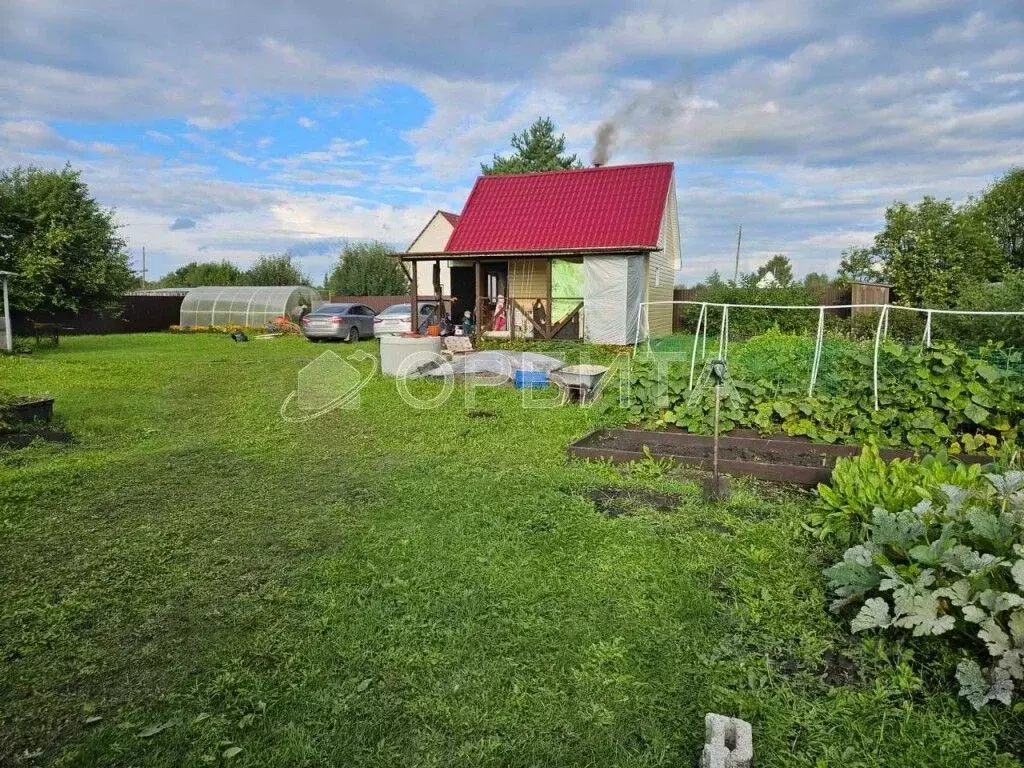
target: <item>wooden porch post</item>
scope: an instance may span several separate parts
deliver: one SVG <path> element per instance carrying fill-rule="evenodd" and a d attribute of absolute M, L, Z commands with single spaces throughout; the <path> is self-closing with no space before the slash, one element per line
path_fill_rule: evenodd
<path fill-rule="evenodd" d="M 515 271 L 513 260 L 509 260 L 506 267 L 508 276 L 506 292 L 506 312 L 509 318 L 508 327 L 510 335 L 510 340 L 514 341 L 516 338 L 516 305 L 513 290 L 513 278 Z"/>
<path fill-rule="evenodd" d="M 412 265 L 410 286 L 411 310 L 411 319 L 410 321 L 412 333 L 418 333 L 418 315 L 419 311 L 418 294 L 418 262 L 413 261 Z"/>
<path fill-rule="evenodd" d="M 483 296 L 483 280 L 481 262 L 478 260 L 474 262 L 475 276 L 475 307 L 474 330 L 475 342 L 478 343 L 482 337 L 482 318 Z"/>
<path fill-rule="evenodd" d="M 546 328 L 546 338 L 550 339 L 552 335 L 552 330 L 554 321 L 553 316 L 553 259 L 549 258 L 547 261 L 547 290 L 546 297 L 547 301 L 546 318 L 545 322 Z"/>
<path fill-rule="evenodd" d="M 441 319 L 444 315 L 443 294 L 441 280 L 441 264 L 440 259 L 436 259 L 432 271 L 433 283 L 433 287 L 436 299 L 436 325 L 441 326 Z"/>

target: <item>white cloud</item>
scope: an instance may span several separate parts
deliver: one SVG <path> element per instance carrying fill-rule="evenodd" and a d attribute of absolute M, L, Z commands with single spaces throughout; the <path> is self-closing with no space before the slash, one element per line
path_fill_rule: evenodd
<path fill-rule="evenodd" d="M 67 149 L 72 144 L 62 137 L 51 127 L 44 122 L 32 120 L 22 120 L 20 121 L 8 121 L 0 123 L 0 141 L 12 146 L 27 149 Z"/>
<path fill-rule="evenodd" d="M 241 15 L 196 1 L 119 7 L 116 14 L 98 0 L 54 6 L 15 0 L 0 69 L 0 161 L 60 164 L 70 156 L 102 198 L 173 257 L 236 253 L 301 241 L 311 248 L 349 236 L 405 237 L 419 230 L 419 214 L 439 206 L 459 208 L 480 162 L 508 149 L 508 138 L 540 115 L 551 115 L 586 162 L 596 125 L 610 117 L 622 121 L 614 162 L 665 159 L 677 161 L 686 269 L 705 273 L 731 256 L 736 224 L 743 222 L 750 254 L 790 252 L 799 272 L 835 260 L 847 239 L 856 244 L 876 229 L 888 202 L 931 194 L 963 199 L 1024 158 L 1019 127 L 1024 121 L 1024 29 L 1015 0 L 893 0 L 841 5 L 807 0 L 740 2 L 645 0 L 627 6 L 602 0 L 560 0 L 556 12 L 512 0 L 359 2 L 333 6 L 302 0 L 287 15 L 258 0 Z M 248 139 L 242 129 L 298 96 L 317 103 L 279 116 L 328 136 L 331 99 L 358 105 L 378 85 L 416 88 L 433 104 L 429 118 L 399 134 L 406 144 L 389 157 L 373 156 L 375 144 L 334 138 L 316 150 L 274 158 L 274 135 Z M 56 132 L 56 122 L 141 125 L 155 119 L 184 121 L 194 129 L 183 137 L 152 130 L 145 135 L 174 154 L 168 160 Z M 226 159 L 246 165 L 248 182 L 226 181 L 215 168 Z M 202 228 L 168 231 L 178 217 L 202 221 Z M 405 208 L 392 203 L 399 192 L 413 203 Z"/>

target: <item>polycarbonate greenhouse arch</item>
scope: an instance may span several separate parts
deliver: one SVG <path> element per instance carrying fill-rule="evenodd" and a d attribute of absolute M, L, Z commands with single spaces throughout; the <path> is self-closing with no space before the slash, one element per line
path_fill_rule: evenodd
<path fill-rule="evenodd" d="M 314 310 L 323 303 L 321 296 L 315 289 L 305 286 L 203 286 L 190 289 L 183 299 L 180 311 L 180 327 L 235 325 L 252 328 L 261 327 L 281 316 L 288 316 L 297 307 L 303 304 Z"/>

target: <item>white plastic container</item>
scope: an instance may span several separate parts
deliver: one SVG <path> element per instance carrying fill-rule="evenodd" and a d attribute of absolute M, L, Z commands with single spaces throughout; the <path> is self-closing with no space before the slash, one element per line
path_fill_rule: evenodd
<path fill-rule="evenodd" d="M 430 360 L 430 355 L 440 356 L 442 343 L 440 337 L 434 336 L 405 337 L 401 336 L 383 336 L 380 340 L 380 350 L 381 370 L 385 375 L 398 376 L 401 372 L 402 376 L 416 375 L 415 370 Z"/>

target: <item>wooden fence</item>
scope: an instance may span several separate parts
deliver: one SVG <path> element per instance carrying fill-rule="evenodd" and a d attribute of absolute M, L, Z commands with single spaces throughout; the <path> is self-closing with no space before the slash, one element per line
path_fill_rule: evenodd
<path fill-rule="evenodd" d="M 121 306 L 107 311 L 101 311 L 87 308 L 76 312 L 67 311 L 55 313 L 32 313 L 12 312 L 12 329 L 15 335 L 28 336 L 33 335 L 33 323 L 55 324 L 64 329 L 62 333 L 103 335 L 108 334 L 135 333 L 166 331 L 172 325 L 178 324 L 183 295 L 125 295 Z"/>

